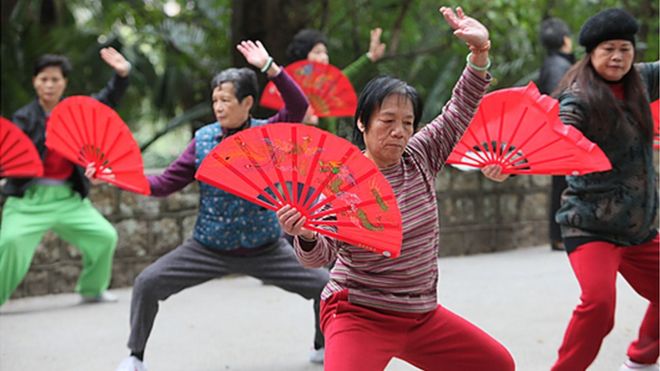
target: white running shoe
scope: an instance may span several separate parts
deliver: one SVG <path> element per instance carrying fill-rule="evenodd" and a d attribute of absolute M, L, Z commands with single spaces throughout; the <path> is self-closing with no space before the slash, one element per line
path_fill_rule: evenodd
<path fill-rule="evenodd" d="M 619 370 L 620 371 L 660 371 L 660 367 L 657 363 L 651 364 L 641 364 L 634 362 L 630 360 L 626 360 Z"/>
<path fill-rule="evenodd" d="M 124 359 L 119 365 L 116 371 L 148 371 L 144 363 L 134 356 L 131 356 Z"/>
<path fill-rule="evenodd" d="M 85 304 L 90 303 L 106 303 L 117 302 L 119 298 L 115 295 L 107 291 L 104 291 L 104 292 L 98 295 L 94 296 L 82 296 L 81 294 L 81 302 Z"/>
<path fill-rule="evenodd" d="M 323 364 L 324 362 L 324 358 L 325 348 L 321 348 L 319 349 L 315 349 L 310 352 L 309 359 L 310 362 L 316 364 Z"/>

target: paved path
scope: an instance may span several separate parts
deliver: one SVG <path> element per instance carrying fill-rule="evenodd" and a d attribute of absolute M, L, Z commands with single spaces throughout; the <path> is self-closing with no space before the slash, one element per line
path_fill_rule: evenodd
<path fill-rule="evenodd" d="M 250 278 L 239 277 L 213 281 L 175 295 L 162 305 L 146 353 L 149 371 L 218 371 L 222 370 L 251 371 L 321 371 L 322 367 L 309 364 L 306 360 L 312 340 L 312 303 Z M 578 300 L 578 288 L 564 253 L 552 252 L 546 246 L 492 254 L 441 259 L 440 302 L 488 331 L 510 349 L 521 371 L 549 370 L 572 309 Z M 128 315 L 131 289 L 111 290 L 120 297 L 117 304 L 77 305 L 77 295 L 69 294 L 36 297 L 10 301 L 0 309 L 0 371 L 46 370 L 51 371 L 113 371 L 120 360 L 127 355 Z M 646 305 L 620 277 L 615 329 L 606 339 L 592 371 L 616 371 L 623 360 L 628 343 L 633 339 Z M 416 370 L 403 362 L 393 359 L 387 371 Z"/>

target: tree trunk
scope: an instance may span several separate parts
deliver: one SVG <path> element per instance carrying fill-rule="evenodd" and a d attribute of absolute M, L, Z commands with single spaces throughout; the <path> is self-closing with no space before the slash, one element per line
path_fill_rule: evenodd
<path fill-rule="evenodd" d="M 231 36 L 233 61 L 235 66 L 246 65 L 245 61 L 235 48 L 236 44 L 243 40 L 260 40 L 279 64 L 285 64 L 287 60 L 286 55 L 286 48 L 296 32 L 305 27 L 309 24 L 309 10 L 305 0 L 255 0 L 249 1 L 233 0 L 232 15 L 232 32 Z"/>
<path fill-rule="evenodd" d="M 232 5 L 231 36 L 231 49 L 233 65 L 237 67 L 249 66 L 235 47 L 240 41 L 246 40 L 261 41 L 275 61 L 282 66 L 286 65 L 288 61 L 286 54 L 286 49 L 296 32 L 304 28 L 310 23 L 309 8 L 306 0 L 253 0 L 249 1 L 233 0 Z M 258 74 L 259 82 L 261 87 L 265 86 L 266 79 L 264 74 Z"/>

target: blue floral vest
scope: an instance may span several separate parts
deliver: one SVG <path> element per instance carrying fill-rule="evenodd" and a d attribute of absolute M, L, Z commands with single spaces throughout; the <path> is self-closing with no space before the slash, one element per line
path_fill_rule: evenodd
<path fill-rule="evenodd" d="M 248 201 L 204 183 L 200 181 L 200 206 L 193 234 L 195 240 L 207 247 L 220 250 L 232 250 L 240 247 L 245 248 L 256 248 L 276 241 L 282 234 L 278 221 L 274 212 L 267 210 Z M 195 148 L 196 158 L 195 164 L 198 169 L 202 161 L 207 155 L 220 141 L 222 130 L 221 125 L 217 122 L 200 128 L 195 134 Z M 268 120 L 261 120 L 251 119 L 250 128 L 266 124 Z"/>

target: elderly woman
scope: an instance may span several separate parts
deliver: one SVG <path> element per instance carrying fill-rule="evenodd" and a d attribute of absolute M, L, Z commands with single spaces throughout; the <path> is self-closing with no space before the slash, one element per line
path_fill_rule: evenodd
<path fill-rule="evenodd" d="M 365 144 L 364 155 L 377 165 L 394 190 L 402 216 L 403 228 L 403 241 L 400 258 L 390 259 L 303 228 L 305 218 L 295 209 L 285 206 L 278 211 L 279 221 L 285 231 L 295 236 L 295 251 L 304 266 L 319 267 L 337 258 L 329 282 L 322 295 L 322 325 L 326 339 L 325 370 L 383 370 L 394 356 L 425 370 L 514 370 L 514 362 L 508 351 L 501 344 L 477 327 L 437 303 L 438 266 L 438 215 L 434 182 L 435 176 L 468 125 L 490 81 L 488 51 L 490 46 L 488 30 L 479 22 L 467 16 L 458 8 L 456 14 L 452 9 L 443 7 L 440 11 L 459 39 L 467 43 L 472 52 L 468 55 L 466 67 L 442 113 L 420 131 L 415 133 L 421 114 L 421 102 L 416 90 L 403 81 L 389 77 L 376 78 L 367 84 L 359 99 L 355 120 L 356 139 Z"/>
<path fill-rule="evenodd" d="M 561 207 L 556 215 L 570 262 L 581 289 L 580 303 L 574 311 L 559 351 L 559 356 L 552 371 L 584 370 L 594 361 L 604 337 L 613 329 L 617 271 L 621 274 L 636 291 L 650 302 L 639 331 L 639 337 L 628 347 L 628 358 L 620 370 L 657 370 L 658 348 L 659 238 L 654 223 L 658 200 L 652 150 L 653 124 L 648 101 L 658 99 L 658 62 L 633 65 L 635 53 L 635 34 L 638 29 L 637 21 L 622 9 L 607 9 L 588 19 L 580 31 L 579 43 L 586 48 L 586 56 L 569 71 L 560 84 L 560 116 L 563 122 L 579 129 L 605 152 L 612 164 L 612 171 L 567 177 L 568 188 L 563 193 Z"/>
<path fill-rule="evenodd" d="M 314 29 L 303 29 L 296 34 L 287 48 L 287 54 L 291 63 L 303 60 L 324 64 L 330 63 L 330 59 L 327 47 L 327 37 L 321 32 Z M 368 52 L 362 55 L 349 65 L 345 67 L 342 71 L 349 80 L 356 90 L 365 84 L 371 77 L 375 76 L 376 63 L 384 56 L 386 45 L 380 41 L 382 31 L 381 27 L 370 30 L 370 43 Z M 313 110 L 310 106 L 303 120 L 304 123 L 318 125 L 323 128 L 334 134 L 338 134 L 337 118 L 326 118 L 319 122 L 319 117 L 316 116 Z"/>
<path fill-rule="evenodd" d="M 144 269 L 135 280 L 131 298 L 129 347 L 130 355 L 121 362 L 116 371 L 145 371 L 144 354 L 161 302 L 182 291 L 213 279 L 236 273 L 248 275 L 313 301 L 316 324 L 315 329 L 314 349 L 310 355 L 310 362 L 322 362 L 324 351 L 324 339 L 318 325 L 319 296 L 328 279 L 327 270 L 305 268 L 299 263 L 287 241 L 281 238 L 281 230 L 275 214 L 221 190 L 200 182 L 200 202 L 192 237 Z M 231 135 L 245 129 L 277 122 L 300 122 L 308 105 L 306 98 L 294 80 L 273 61 L 261 42 L 243 41 L 237 47 L 249 64 L 265 73 L 281 91 L 285 105 L 279 112 L 267 119 L 256 119 L 251 114 L 254 103 L 258 101 L 257 77 L 253 70 L 246 68 L 227 68 L 212 78 L 212 106 L 216 121 L 197 130 L 194 138 L 179 157 L 161 174 L 148 177 L 152 196 L 164 197 L 182 189 L 195 180 L 195 173 L 202 162 L 214 147 Z M 218 323 L 230 319 L 217 317 Z"/>

